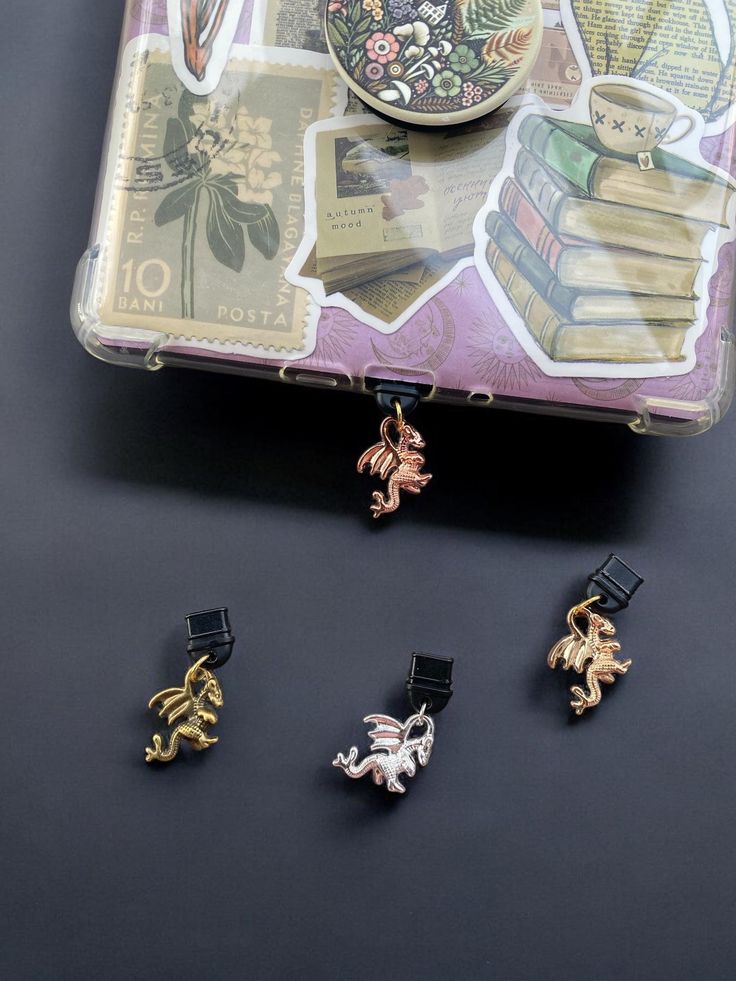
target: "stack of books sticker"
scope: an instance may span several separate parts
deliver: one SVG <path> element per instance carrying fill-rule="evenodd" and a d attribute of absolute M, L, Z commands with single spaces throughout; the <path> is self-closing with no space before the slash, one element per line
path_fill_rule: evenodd
<path fill-rule="evenodd" d="M 499 210 L 489 214 L 485 226 L 490 237 L 486 257 L 494 274 L 540 347 L 555 361 L 663 362 L 681 360 L 684 337 L 696 318 L 696 281 L 703 259 L 703 243 L 711 227 L 727 224 L 726 213 L 733 188 L 713 173 L 658 148 L 651 153 L 654 168 L 643 171 L 635 158 L 605 149 L 589 126 L 531 114 L 521 123 L 514 176 L 506 179 L 499 193 Z"/>

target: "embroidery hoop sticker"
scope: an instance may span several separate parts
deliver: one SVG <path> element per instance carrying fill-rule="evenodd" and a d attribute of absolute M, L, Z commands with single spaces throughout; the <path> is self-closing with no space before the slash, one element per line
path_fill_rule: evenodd
<path fill-rule="evenodd" d="M 464 123 L 491 112 L 509 99 L 525 82 L 535 64 L 541 45 L 544 25 L 541 0 L 528 0 L 521 12 L 509 12 L 503 0 L 450 0 L 436 3 L 431 0 L 416 0 L 417 19 L 406 23 L 392 15 L 388 0 L 335 0 L 326 5 L 324 37 L 340 77 L 372 110 L 402 122 L 422 126 L 445 126 Z"/>
<path fill-rule="evenodd" d="M 171 49 L 171 60 L 175 73 L 189 91 L 196 95 L 209 95 L 216 88 L 224 71 L 245 4 L 245 0 L 220 0 L 213 5 L 213 12 L 208 25 L 205 25 L 199 40 L 207 41 L 216 22 L 217 13 L 224 8 L 221 21 L 216 28 L 216 33 L 211 39 L 211 51 L 201 79 L 197 78 L 186 64 L 183 16 L 185 10 L 191 10 L 195 15 L 199 0 L 167 0 L 167 11 Z"/>

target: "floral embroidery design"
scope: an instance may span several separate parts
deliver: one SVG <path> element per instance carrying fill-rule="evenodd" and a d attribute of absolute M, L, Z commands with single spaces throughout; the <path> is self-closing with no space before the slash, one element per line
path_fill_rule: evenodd
<path fill-rule="evenodd" d="M 439 113 L 461 111 L 488 99 L 511 81 L 525 58 L 532 43 L 535 16 L 529 0 L 450 0 L 441 4 L 428 0 L 334 0 L 328 4 L 327 32 L 330 45 L 347 72 L 361 84 L 365 91 L 386 103 L 417 112 Z"/>
<path fill-rule="evenodd" d="M 400 44 L 392 33 L 375 32 L 366 42 L 366 51 L 368 58 L 377 62 L 383 65 L 395 59 L 399 50 Z"/>

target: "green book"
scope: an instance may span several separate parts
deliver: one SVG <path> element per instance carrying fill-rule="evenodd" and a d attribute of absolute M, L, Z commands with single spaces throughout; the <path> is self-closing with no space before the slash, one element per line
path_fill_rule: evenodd
<path fill-rule="evenodd" d="M 734 189 L 733 185 L 707 170 L 660 149 L 652 151 L 653 170 L 641 170 L 635 157 L 608 150 L 598 141 L 592 126 L 573 123 L 535 114 L 525 118 L 519 129 L 519 141 L 581 192 L 590 198 L 642 208 L 724 226 L 728 224 L 726 214 Z"/>

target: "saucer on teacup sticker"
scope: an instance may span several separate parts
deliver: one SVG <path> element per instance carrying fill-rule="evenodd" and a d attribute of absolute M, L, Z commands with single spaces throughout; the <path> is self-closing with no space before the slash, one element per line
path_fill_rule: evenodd
<path fill-rule="evenodd" d="M 326 34 L 329 50 L 344 81 L 372 109 L 401 121 L 421 125 L 445 125 L 465 122 L 486 114 L 504 103 L 526 80 L 539 52 L 543 28 L 541 0 L 450 0 L 438 4 L 427 0 L 330 0 L 326 12 Z"/>
<path fill-rule="evenodd" d="M 655 165 L 652 158 L 652 151 L 660 145 L 673 143 L 687 136 L 694 126 L 694 119 L 684 114 L 679 114 L 675 104 L 663 96 L 639 89 L 628 83 L 602 83 L 593 86 L 590 91 L 589 104 L 591 120 L 597 138 L 605 147 L 618 153 L 636 155 L 641 170 L 653 169 Z"/>

